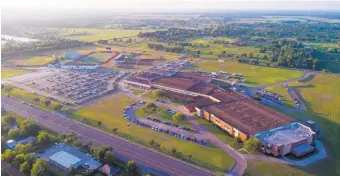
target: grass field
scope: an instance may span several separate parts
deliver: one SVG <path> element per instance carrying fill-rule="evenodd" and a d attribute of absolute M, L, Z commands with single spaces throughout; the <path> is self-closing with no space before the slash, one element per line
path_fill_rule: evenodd
<path fill-rule="evenodd" d="M 129 128 L 127 125 L 127 121 L 123 118 L 122 112 L 124 108 L 134 102 L 134 100 L 122 94 L 118 94 L 99 101 L 95 104 L 89 105 L 74 112 L 72 116 L 73 118 L 82 122 L 85 116 L 95 127 L 96 121 L 101 121 L 102 123 L 101 129 L 110 132 L 115 128 L 117 128 L 117 132 L 120 136 L 132 141 L 140 144 L 146 147 L 152 147 L 147 143 L 152 139 L 161 144 L 159 151 L 168 154 L 172 148 L 176 148 L 183 156 L 192 155 L 192 161 L 198 165 L 206 168 L 208 167 L 218 174 L 223 174 L 221 171 L 233 165 L 233 159 L 228 154 L 213 146 L 206 147 L 192 143 L 167 135 L 132 124 Z"/>
<path fill-rule="evenodd" d="M 217 127 L 215 126 L 211 123 L 204 119 L 197 117 L 199 116 L 195 116 L 193 117 L 197 122 L 211 133 L 213 134 L 219 139 L 223 142 L 229 145 L 235 149 L 238 149 L 243 148 L 243 145 L 238 143 L 237 142 L 235 138 L 228 136 L 228 134 Z"/>
<path fill-rule="evenodd" d="M 333 161 L 327 166 L 330 173 L 324 175 L 340 175 L 340 151 L 338 150 L 340 147 L 340 88 L 339 90 L 340 82 L 340 76 L 338 75 L 320 74 L 313 77 L 305 82 L 297 82 L 289 84 L 301 95 L 305 102 L 308 111 L 301 113 L 290 113 L 282 112 L 296 119 L 307 120 L 312 120 L 316 122 L 322 129 L 323 133 L 321 138 L 323 142 L 331 148 L 330 156 Z M 334 173 L 335 167 L 337 172 L 338 173 Z M 276 92 L 280 94 L 280 91 Z"/>
<path fill-rule="evenodd" d="M 81 60 L 80 62 L 85 63 L 93 63 L 100 64 L 108 60 L 110 56 L 111 57 L 114 54 L 112 53 L 95 53 L 93 54 L 92 54 L 89 56 Z"/>
<path fill-rule="evenodd" d="M 246 83 L 253 86 L 263 86 L 283 81 L 299 77 L 303 75 L 303 72 L 301 71 L 290 70 L 277 68 L 273 68 L 260 66 L 244 64 L 239 63 L 235 61 L 225 62 L 220 62 L 211 60 L 208 60 L 200 62 L 196 65 L 197 69 L 205 71 L 213 71 L 217 72 L 223 70 L 231 74 L 234 73 L 242 73 L 245 78 L 247 81 Z"/>
<path fill-rule="evenodd" d="M 28 71 L 24 70 L 14 69 L 10 68 L 6 68 L 2 67 L 1 70 L 1 78 L 4 78 L 11 77 L 24 74 L 28 73 Z"/>
<path fill-rule="evenodd" d="M 47 98 L 31 93 L 25 91 L 14 87 L 12 91 L 10 91 L 10 97 L 12 97 L 19 100 L 24 101 L 27 103 L 42 109 L 49 111 L 53 111 L 53 107 L 59 103 L 53 100 L 51 100 L 51 105 L 47 107 L 43 103 Z M 8 92 L 3 89 L 1 90 L 2 94 L 7 96 L 8 94 Z M 72 107 L 68 105 L 63 105 L 63 106 L 62 110 L 66 109 L 70 107 Z M 36 98 L 37 96 L 40 100 L 40 102 L 34 102 L 33 99 Z"/>
<path fill-rule="evenodd" d="M 55 58 L 50 56 L 35 56 L 37 57 L 33 57 L 23 61 L 24 62 L 19 65 L 34 66 L 40 66 L 45 65 L 53 61 L 54 59 L 55 61 Z"/>
<path fill-rule="evenodd" d="M 158 107 L 156 111 L 152 112 L 153 111 L 146 111 L 142 109 L 144 108 L 138 108 L 136 112 L 136 116 L 141 118 L 152 117 L 152 118 L 161 120 L 169 122 L 183 126 L 193 129 L 193 127 L 191 123 L 184 121 L 179 121 L 177 122 L 172 119 L 172 115 L 168 112 L 167 113 L 167 109 L 162 107 Z"/>
<path fill-rule="evenodd" d="M 63 29 L 59 31 L 59 35 L 64 38 L 78 40 L 82 41 L 91 42 L 116 38 L 120 38 L 127 37 L 135 36 L 140 32 L 146 32 L 143 30 L 129 30 L 109 29 L 104 29 L 84 28 L 69 28 L 67 29 Z M 84 33 L 87 32 L 87 34 Z"/>
<path fill-rule="evenodd" d="M 306 172 L 292 167 L 287 165 L 275 163 L 269 163 L 264 161 L 258 160 L 248 160 L 247 169 L 245 174 L 243 175 L 246 176 L 304 176 L 313 175 Z"/>
<path fill-rule="evenodd" d="M 167 98 L 168 97 L 156 97 L 152 95 L 152 92 L 149 92 L 142 95 L 143 98 L 147 98 L 153 100 L 157 100 L 157 99 L 166 101 L 166 102 L 170 103 L 175 106 L 181 106 L 187 103 L 184 102 L 175 100 Z"/>
<path fill-rule="evenodd" d="M 267 88 L 268 91 L 281 95 L 281 99 L 285 106 L 292 107 L 292 108 L 296 108 L 296 105 L 294 101 L 291 97 L 288 92 L 284 86 L 277 86 L 273 87 Z"/>

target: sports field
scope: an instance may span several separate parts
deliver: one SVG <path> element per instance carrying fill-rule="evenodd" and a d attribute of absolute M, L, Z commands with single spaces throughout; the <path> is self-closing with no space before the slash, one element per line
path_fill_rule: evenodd
<path fill-rule="evenodd" d="M 103 63 L 109 59 L 113 54 L 114 56 L 114 53 L 96 53 L 92 54 L 89 56 L 81 60 L 80 61 L 80 62 L 85 63 L 94 63 L 99 64 Z"/>
<path fill-rule="evenodd" d="M 225 62 L 220 62 L 212 60 L 207 60 L 200 62 L 196 65 L 198 70 L 209 71 L 216 71 L 214 72 L 225 71 L 230 74 L 235 73 L 242 73 L 246 80 L 247 80 L 246 84 L 253 86 L 262 86 L 269 85 L 275 83 L 300 77 L 303 75 L 303 71 L 298 71 L 285 69 L 275 68 L 260 66 L 244 64 L 239 63 L 235 61 Z"/>
<path fill-rule="evenodd" d="M 104 29 L 84 28 L 69 28 L 67 29 L 63 29 L 59 30 L 59 35 L 64 38 L 89 42 L 92 42 L 102 40 L 106 40 L 116 38 L 121 38 L 135 36 L 140 32 L 145 32 L 148 30 L 129 30 L 109 29 Z"/>
<path fill-rule="evenodd" d="M 20 75 L 24 74 L 29 72 L 25 70 L 14 69 L 10 68 L 6 68 L 2 67 L 1 70 L 1 78 L 13 77 L 14 76 Z"/>
<path fill-rule="evenodd" d="M 122 94 L 118 94 L 99 101 L 97 103 L 89 105 L 80 109 L 73 114 L 73 118 L 83 122 L 84 117 L 90 120 L 93 125 L 97 124 L 97 120 L 102 122 L 101 129 L 111 132 L 113 128 L 117 128 L 117 132 L 120 133 L 120 136 L 147 147 L 151 146 L 147 143 L 152 139 L 161 144 L 160 152 L 166 153 L 174 148 L 185 156 L 192 155 L 192 160 L 200 166 L 205 167 L 213 167 L 214 173 L 223 174 L 220 171 L 232 166 L 234 161 L 228 154 L 213 146 L 205 146 L 207 147 L 192 143 L 148 129 L 132 124 L 129 128 L 127 125 L 128 122 L 123 118 L 122 112 L 124 108 L 134 102 L 134 100 Z"/>
<path fill-rule="evenodd" d="M 301 95 L 305 102 L 308 111 L 301 113 L 290 113 L 282 112 L 297 119 L 306 120 L 312 120 L 316 122 L 322 129 L 322 135 L 321 139 L 325 144 L 330 146 L 332 153 L 330 153 L 331 159 L 336 161 L 329 162 L 328 167 L 329 167 L 328 171 L 332 171 L 332 168 L 336 167 L 337 174 L 340 175 L 340 151 L 338 150 L 340 147 L 340 88 L 339 90 L 340 82 L 340 75 L 319 74 L 305 82 L 297 82 L 289 84 Z M 336 175 L 332 172 L 326 175 Z M 280 94 L 280 91 L 276 92 Z"/>
<path fill-rule="evenodd" d="M 23 60 L 19 60 L 17 64 L 19 65 L 32 66 L 40 66 L 45 65 L 53 61 L 54 59 L 55 61 L 55 58 L 50 56 L 35 56 L 37 57 L 33 57 L 28 59 Z"/>

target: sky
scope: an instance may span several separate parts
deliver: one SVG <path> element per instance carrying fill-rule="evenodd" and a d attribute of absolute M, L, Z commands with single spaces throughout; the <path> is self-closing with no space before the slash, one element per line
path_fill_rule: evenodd
<path fill-rule="evenodd" d="M 205 9 L 216 9 L 221 10 L 225 9 L 240 10 L 333 10 L 340 11 L 340 0 L 319 1 L 299 0 L 292 1 L 292 0 L 253 0 L 3 0 L 1 6 L 2 9 L 47 9 L 51 8 L 80 9 L 109 9 L 146 10 L 150 9 L 157 10 L 163 10 L 194 9 L 202 10 Z"/>

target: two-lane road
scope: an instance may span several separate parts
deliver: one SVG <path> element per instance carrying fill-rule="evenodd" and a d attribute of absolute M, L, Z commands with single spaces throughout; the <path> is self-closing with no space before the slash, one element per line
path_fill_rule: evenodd
<path fill-rule="evenodd" d="M 30 119 L 37 121 L 39 124 L 57 132 L 68 132 L 75 131 L 83 138 L 83 142 L 89 140 L 95 145 L 108 145 L 113 146 L 114 152 L 130 160 L 134 160 L 139 164 L 145 167 L 154 169 L 160 173 L 164 173 L 169 175 L 198 176 L 209 176 L 213 175 L 213 174 L 199 168 L 190 165 L 178 160 L 168 157 L 164 155 L 148 149 L 143 148 L 139 146 L 128 142 L 124 140 L 95 129 L 81 124 L 64 117 L 58 114 L 41 110 L 32 106 L 27 105 L 20 102 L 14 99 L 8 97 L 2 96 L 2 104 L 7 111 L 11 111 Z"/>

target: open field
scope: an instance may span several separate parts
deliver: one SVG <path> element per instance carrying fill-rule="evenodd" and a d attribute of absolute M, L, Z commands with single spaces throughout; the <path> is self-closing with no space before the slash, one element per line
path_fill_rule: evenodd
<path fill-rule="evenodd" d="M 82 63 L 95 63 L 99 64 L 104 62 L 108 60 L 113 54 L 114 56 L 114 53 L 95 53 L 93 54 L 92 54 L 89 56 L 85 58 L 80 61 Z"/>
<path fill-rule="evenodd" d="M 273 68 L 261 66 L 242 64 L 235 61 L 225 62 L 220 62 L 212 60 L 208 60 L 197 63 L 197 69 L 205 71 L 213 71 L 217 72 L 222 70 L 228 72 L 229 74 L 236 73 L 242 73 L 247 81 L 246 83 L 253 86 L 263 86 L 283 81 L 296 78 L 302 76 L 304 72 L 300 71 L 290 70 L 287 69 Z"/>
<path fill-rule="evenodd" d="M 155 112 L 149 111 L 143 111 L 143 108 L 138 108 L 136 112 L 136 116 L 142 118 L 150 117 L 155 119 L 159 119 L 160 120 L 169 122 L 183 126 L 193 129 L 193 127 L 191 123 L 184 121 L 175 121 L 172 119 L 172 115 L 168 112 L 167 113 L 167 109 L 162 107 L 158 107 Z"/>
<path fill-rule="evenodd" d="M 327 145 L 331 148 L 331 153 L 329 153 L 333 161 L 328 164 L 329 172 L 332 172 L 327 175 L 335 175 L 334 170 L 336 170 L 338 176 L 340 173 L 340 151 L 338 150 L 340 147 L 340 103 L 340 88 L 339 90 L 340 82 L 340 75 L 321 74 L 313 77 L 305 82 L 295 82 L 288 85 L 292 86 L 300 95 L 305 102 L 307 108 L 307 112 L 297 113 L 291 113 L 283 112 L 292 117 L 299 120 L 312 120 L 316 122 L 322 129 L 322 135 L 321 140 Z M 337 169 L 330 169 L 335 167 Z M 280 91 L 276 92 L 280 94 Z"/>
<path fill-rule="evenodd" d="M 73 113 L 72 117 L 80 122 L 84 122 L 84 118 L 88 118 L 92 125 L 98 127 L 96 122 L 100 121 L 102 122 L 101 129 L 111 133 L 116 127 L 117 131 L 116 134 L 124 138 L 140 144 L 146 147 L 151 147 L 148 142 L 153 138 L 157 143 L 161 144 L 159 151 L 167 154 L 171 153 L 169 151 L 173 148 L 177 149 L 177 151 L 182 153 L 184 158 L 190 154 L 192 155 L 192 161 L 198 165 L 206 168 L 208 167 L 212 167 L 214 171 L 219 174 L 223 174 L 221 171 L 233 165 L 233 159 L 228 154 L 213 146 L 203 146 L 185 141 L 172 136 L 166 135 L 149 129 L 143 128 L 132 123 L 130 127 L 127 126 L 128 122 L 123 117 L 122 111 L 127 106 L 134 102 L 134 100 L 122 94 L 117 94 L 80 109 Z"/>
<path fill-rule="evenodd" d="M 187 103 L 176 100 L 170 99 L 166 97 L 156 97 L 152 95 L 152 92 L 149 92 L 144 94 L 143 93 L 142 97 L 147 98 L 153 100 L 158 100 L 156 99 L 163 100 L 170 103 L 175 106 L 181 106 Z"/>
<path fill-rule="evenodd" d="M 44 105 L 43 101 L 47 100 L 47 98 L 31 93 L 25 91 L 14 87 L 12 91 L 10 91 L 10 96 L 14 98 L 25 102 L 26 103 L 44 110 L 50 111 L 54 111 L 53 108 L 55 105 L 59 104 L 59 103 L 53 100 L 49 100 L 51 101 L 51 103 L 48 107 Z M 8 92 L 4 89 L 2 89 L 1 93 L 4 95 L 8 96 Z M 72 106 L 67 105 L 63 105 L 62 110 L 64 110 L 69 108 Z M 36 102 L 32 100 L 35 98 L 39 98 L 39 102 Z M 5 87 L 6 89 L 6 86 Z"/>
<path fill-rule="evenodd" d="M 270 163 L 265 161 L 257 160 L 248 160 L 248 163 L 246 173 L 243 175 L 246 176 L 293 176 L 304 176 L 313 175 L 306 172 L 287 165 L 275 163 Z"/>
<path fill-rule="evenodd" d="M 32 66 L 40 66 L 45 65 L 53 61 L 54 59 L 55 61 L 55 58 L 51 56 L 35 56 L 37 57 L 33 57 L 23 61 L 22 63 L 19 63 L 19 65 Z"/>
<path fill-rule="evenodd" d="M 286 106 L 290 107 L 295 108 L 297 107 L 294 101 L 291 97 L 288 92 L 284 86 L 274 86 L 276 87 L 271 87 L 267 88 L 268 91 L 281 95 L 281 99 L 285 106 Z"/>
<path fill-rule="evenodd" d="M 145 32 L 148 30 L 128 30 L 108 29 L 104 29 L 84 28 L 66 28 L 68 29 L 63 29 L 59 30 L 59 35 L 64 38 L 89 42 L 93 42 L 95 41 L 111 39 L 116 38 L 121 38 L 135 36 L 140 32 Z"/>
<path fill-rule="evenodd" d="M 1 70 L 1 78 L 13 77 L 14 76 L 20 75 L 24 74 L 29 72 L 25 70 L 14 69 L 10 68 L 6 68 L 2 67 Z"/>
<path fill-rule="evenodd" d="M 243 148 L 242 144 L 237 143 L 236 138 L 232 137 L 231 137 L 225 132 L 220 129 L 212 124 L 213 123 L 209 122 L 208 121 L 197 116 L 194 116 L 195 120 L 208 131 L 218 138 L 218 139 L 234 148 L 234 149 L 238 150 L 237 149 Z"/>

